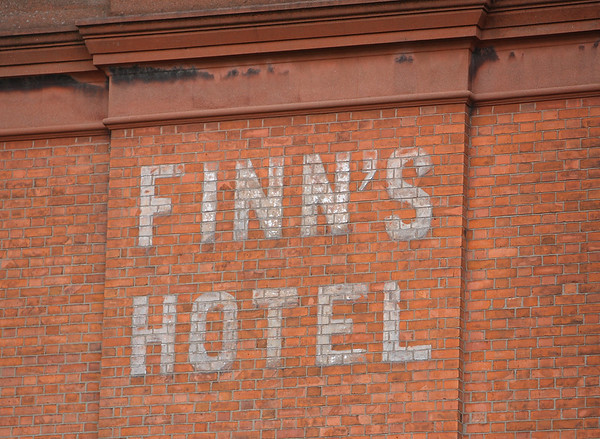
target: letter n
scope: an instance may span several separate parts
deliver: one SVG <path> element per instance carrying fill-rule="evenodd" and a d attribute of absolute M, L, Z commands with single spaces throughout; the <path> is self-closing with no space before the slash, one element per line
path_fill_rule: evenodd
<path fill-rule="evenodd" d="M 328 179 L 322 162 L 318 154 L 306 155 L 304 159 L 303 176 L 303 191 L 302 224 L 301 232 L 303 236 L 313 236 L 317 234 L 318 214 L 318 205 L 323 211 L 331 234 L 342 234 L 347 232 L 347 225 L 349 218 L 348 210 L 350 171 L 350 153 L 336 153 L 336 162 L 335 185 L 333 191 Z"/>
<path fill-rule="evenodd" d="M 234 240 L 243 240 L 247 238 L 248 232 L 249 211 L 251 207 L 255 212 L 266 238 L 281 238 L 281 232 L 283 209 L 282 205 L 283 183 L 283 158 L 271 158 L 269 165 L 269 186 L 267 195 L 264 194 L 262 187 L 250 160 L 238 161 L 236 165 L 237 175 L 235 201 Z"/>

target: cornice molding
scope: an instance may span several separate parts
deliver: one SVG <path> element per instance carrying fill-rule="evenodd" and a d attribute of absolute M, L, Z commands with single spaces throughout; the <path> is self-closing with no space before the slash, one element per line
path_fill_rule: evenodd
<path fill-rule="evenodd" d="M 371 2 L 306 5 L 290 7 L 282 10 L 215 11 L 201 15 L 176 16 L 170 15 L 103 20 L 79 24 L 79 30 L 97 66 L 158 61 L 169 61 L 249 54 L 292 52 L 302 50 L 363 46 L 412 41 L 425 41 L 477 37 L 484 21 L 490 0 L 445 0 L 397 2 L 388 0 Z"/>
<path fill-rule="evenodd" d="M 110 117 L 102 122 L 111 129 L 147 126 L 152 126 L 160 122 L 168 121 L 169 124 L 199 122 L 218 121 L 245 118 L 255 118 L 325 113 L 335 111 L 358 111 L 382 108 L 391 108 L 399 106 L 410 107 L 425 105 L 467 104 L 472 103 L 473 95 L 468 91 L 460 91 L 456 92 L 436 93 L 425 93 L 408 96 L 404 95 L 369 98 L 364 98 L 324 101 L 270 105 L 204 110 L 188 111 L 130 116 Z"/>
<path fill-rule="evenodd" d="M 282 4 L 269 7 L 108 18 L 81 23 L 76 30 L 0 36 L 0 87 L 4 106 L 0 108 L 0 140 L 99 134 L 109 129 L 201 121 L 393 107 L 457 103 L 471 105 L 523 102 L 600 95 L 598 57 L 600 53 L 600 0 L 431 0 L 425 1 L 349 0 Z"/>
<path fill-rule="evenodd" d="M 563 36 L 567 34 L 574 34 L 593 31 L 598 31 L 598 20 L 600 20 L 600 2 L 596 0 L 496 0 L 493 6 L 488 13 L 485 27 L 480 38 L 484 41 L 533 37 L 540 37 Z"/>
<path fill-rule="evenodd" d="M 468 91 L 452 93 L 425 94 L 413 96 L 409 99 L 405 96 L 392 96 L 385 99 L 368 99 L 351 101 L 335 101 L 267 106 L 230 108 L 219 110 L 193 111 L 176 113 L 154 114 L 106 118 L 100 122 L 87 124 L 7 129 L 0 129 L 0 141 L 14 141 L 53 138 L 109 135 L 110 130 L 144 127 L 161 124 L 165 125 L 233 120 L 244 118 L 254 119 L 268 117 L 329 113 L 335 111 L 356 111 L 400 107 L 413 107 L 427 105 L 439 105 L 460 104 L 472 106 L 488 105 L 516 104 L 561 99 L 595 97 L 600 96 L 600 83 L 586 86 L 539 89 L 515 92 L 488 93 L 475 95 Z"/>
<path fill-rule="evenodd" d="M 171 29 L 175 21 L 182 23 L 178 27 L 193 27 L 214 25 L 231 27 L 237 25 L 255 25 L 275 23 L 289 23 L 299 21 L 313 21 L 321 19 L 345 19 L 351 17 L 375 16 L 385 14 L 419 14 L 440 11 L 455 11 L 474 8 L 479 9 L 483 7 L 489 8 L 494 0 L 338 0 L 320 1 L 311 0 L 302 2 L 279 3 L 271 5 L 267 5 L 182 11 L 175 13 L 158 13 L 146 15 L 121 16 L 84 20 L 78 23 L 78 27 L 98 27 L 115 25 L 126 26 L 125 31 L 137 29 L 143 30 L 143 22 L 154 22 L 154 27 L 158 29 L 162 25 L 162 29 Z"/>
<path fill-rule="evenodd" d="M 377 44 L 438 42 L 465 38 L 485 43 L 508 38 L 545 37 L 597 31 L 600 18 L 600 2 L 596 0 L 483 0 L 377 1 L 363 2 L 348 0 L 342 2 L 310 2 L 268 7 L 128 17 L 116 17 L 80 22 L 77 31 L 44 32 L 31 34 L 0 36 L 0 77 L 93 71 L 98 66 L 104 66 L 210 58 L 225 56 L 295 52 L 304 50 L 377 45 Z"/>
<path fill-rule="evenodd" d="M 12 141 L 55 138 L 72 137 L 107 136 L 109 132 L 108 128 L 101 122 L 94 123 L 56 126 L 47 126 L 24 128 L 4 129 L 0 129 L 0 141 Z"/>
<path fill-rule="evenodd" d="M 60 31 L 31 34 L 0 36 L 0 77 L 25 76 L 64 73 L 75 73 L 96 71 L 97 69 L 92 62 L 92 57 L 89 53 L 78 31 Z"/>
<path fill-rule="evenodd" d="M 390 96 L 383 98 L 373 98 L 288 104 L 264 106 L 230 108 L 153 114 L 145 114 L 130 116 L 109 117 L 103 120 L 103 124 L 110 130 L 154 126 L 161 124 L 176 124 L 223 121 L 227 120 L 248 119 L 283 116 L 293 116 L 311 114 L 319 114 L 340 111 L 358 111 L 389 108 L 461 104 L 470 106 L 487 105 L 519 104 L 561 99 L 595 97 L 600 96 L 600 83 L 583 86 L 578 86 L 523 90 L 516 92 L 483 93 L 475 94 L 469 91 L 441 93 L 429 93 L 410 96 Z"/>

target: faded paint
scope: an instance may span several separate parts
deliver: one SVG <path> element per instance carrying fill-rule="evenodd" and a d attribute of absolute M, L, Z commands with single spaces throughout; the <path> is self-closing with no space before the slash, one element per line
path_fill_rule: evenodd
<path fill-rule="evenodd" d="M 374 178 L 377 168 L 378 154 L 376 150 L 374 151 L 365 151 L 364 154 L 363 165 L 363 169 L 367 174 L 364 179 L 359 188 L 359 192 L 365 189 L 367 185 Z"/>
<path fill-rule="evenodd" d="M 131 371 L 131 375 L 146 375 L 146 349 L 148 344 L 160 344 L 161 348 L 160 369 L 162 374 L 172 373 L 175 356 L 174 350 L 175 344 L 176 297 L 173 295 L 168 295 L 164 297 L 162 327 L 148 329 L 148 296 L 136 297 L 133 298 L 133 323 L 131 340 L 132 350 L 130 361 Z"/>
<path fill-rule="evenodd" d="M 255 211 L 266 238 L 280 238 L 283 213 L 282 197 L 283 193 L 283 157 L 270 158 L 268 194 L 265 195 L 250 160 L 236 162 L 237 177 L 235 199 L 234 240 L 240 241 L 247 238 L 248 232 L 249 209 L 251 208 Z"/>
<path fill-rule="evenodd" d="M 138 238 L 140 246 L 145 247 L 152 246 L 153 240 L 153 217 L 157 215 L 163 215 L 171 212 L 171 200 L 168 198 L 160 198 L 155 196 L 155 178 L 170 177 L 183 174 L 183 165 L 170 165 L 150 166 L 142 166 L 141 170 L 140 187 L 140 207 L 139 230 Z"/>
<path fill-rule="evenodd" d="M 387 171 L 388 193 L 391 199 L 408 204 L 415 209 L 415 220 L 409 223 L 405 223 L 398 217 L 394 215 L 386 218 L 386 230 L 391 238 L 398 241 L 402 241 L 423 238 L 431 228 L 432 214 L 432 206 L 429 194 L 419 187 L 414 186 L 403 179 L 403 170 L 411 160 L 418 176 L 423 178 L 432 168 L 432 162 L 430 156 L 423 152 L 421 148 L 413 148 L 409 149 L 399 148 L 394 151 L 387 162 Z"/>
<path fill-rule="evenodd" d="M 202 224 L 201 228 L 202 232 L 202 242 L 204 243 L 213 242 L 215 238 L 216 224 L 217 196 L 217 184 L 218 178 L 217 174 L 218 166 L 218 162 L 209 162 L 204 164 L 204 180 L 202 204 Z"/>
<path fill-rule="evenodd" d="M 268 308 L 267 315 L 268 326 L 267 333 L 267 367 L 276 367 L 280 365 L 282 340 L 281 331 L 282 326 L 283 308 L 298 304 L 298 296 L 296 288 L 270 288 L 266 289 L 259 289 L 253 290 L 253 299 L 256 306 Z"/>
<path fill-rule="evenodd" d="M 353 363 L 359 361 L 364 360 L 364 349 L 336 350 L 333 349 L 332 340 L 333 335 L 351 334 L 352 330 L 353 324 L 351 319 L 333 319 L 333 310 L 334 302 L 339 301 L 354 301 L 366 296 L 368 289 L 367 284 L 342 284 L 322 287 L 319 287 L 318 294 L 318 308 L 317 312 L 318 326 L 316 353 L 316 364 L 322 366 Z"/>
<path fill-rule="evenodd" d="M 237 305 L 233 296 L 225 292 L 209 292 L 202 295 L 195 300 L 192 308 L 189 353 L 189 360 L 197 372 L 215 372 L 228 369 L 236 358 L 237 350 L 238 329 L 237 324 Z M 205 348 L 206 336 L 207 312 L 218 309 L 223 311 L 222 348 L 216 357 L 209 355 Z"/>
<path fill-rule="evenodd" d="M 397 362 L 405 362 L 431 359 L 432 345 L 422 345 L 406 347 L 400 346 L 400 326 L 399 314 L 400 310 L 398 304 L 401 298 L 400 290 L 395 282 L 387 282 L 384 286 L 384 302 L 383 325 L 383 346 L 382 361 Z"/>
<path fill-rule="evenodd" d="M 304 155 L 303 172 L 301 234 L 306 237 L 317 235 L 319 213 L 323 214 L 328 231 L 333 235 L 347 233 L 349 218 L 348 204 L 350 199 L 350 152 L 336 153 L 336 167 L 333 187 L 330 182 L 319 154 Z M 236 176 L 233 239 L 238 241 L 247 240 L 250 208 L 254 211 L 266 238 L 275 239 L 282 237 L 284 162 L 283 157 L 274 157 L 269 160 L 268 177 L 268 186 L 266 194 L 250 160 L 236 161 Z M 417 176 L 422 177 L 432 169 L 432 160 L 421 148 L 399 149 L 394 151 L 387 161 L 387 191 L 390 198 L 404 204 L 415 210 L 415 219 L 408 223 L 393 215 L 386 218 L 386 230 L 391 239 L 401 241 L 423 238 L 431 228 L 432 216 L 431 196 L 420 187 L 410 184 L 403 176 L 404 169 L 411 163 L 415 167 Z M 153 246 L 153 216 L 169 214 L 172 207 L 170 198 L 160 198 L 155 196 L 156 179 L 183 174 L 183 165 L 158 165 L 141 167 L 139 235 L 138 242 L 141 247 Z M 214 242 L 216 229 L 218 162 L 208 162 L 203 164 L 204 170 L 201 230 L 203 243 Z M 377 151 L 365 151 L 362 166 L 365 176 L 357 190 L 363 191 L 374 178 L 379 161 Z"/>
<path fill-rule="evenodd" d="M 335 186 L 332 190 L 322 162 L 318 154 L 311 154 L 304 156 L 303 181 L 302 236 L 313 236 L 317 234 L 318 214 L 318 206 L 322 207 L 331 234 L 342 234 L 348 231 L 347 225 L 349 217 L 348 211 L 350 172 L 350 154 L 346 152 L 336 154 Z"/>
<path fill-rule="evenodd" d="M 236 359 L 238 336 L 237 303 L 233 295 L 225 292 L 208 292 L 199 296 L 193 303 L 190 321 L 189 350 L 189 360 L 196 372 L 203 373 L 216 372 L 228 370 Z M 353 334 L 353 320 L 348 318 L 334 318 L 334 307 L 336 302 L 350 302 L 365 298 L 368 292 L 368 284 L 337 284 L 318 288 L 317 304 L 316 366 L 323 366 L 354 363 L 365 361 L 365 349 L 336 350 L 332 341 L 333 336 Z M 175 355 L 176 295 L 166 295 L 162 307 L 162 326 L 148 329 L 148 297 L 135 297 L 133 301 L 131 372 L 133 376 L 146 374 L 146 349 L 149 344 L 157 344 L 161 346 L 160 368 L 161 374 L 173 373 Z M 382 362 L 407 362 L 431 359 L 432 345 L 423 345 L 405 347 L 400 345 L 400 324 L 398 303 L 401 299 L 401 292 L 395 282 L 387 282 L 384 287 L 383 337 Z M 298 305 L 299 298 L 297 288 L 259 288 L 252 291 L 253 305 L 267 309 L 267 367 L 281 367 L 283 310 Z M 207 336 L 207 314 L 211 311 L 222 311 L 221 351 L 214 356 L 206 351 Z"/>

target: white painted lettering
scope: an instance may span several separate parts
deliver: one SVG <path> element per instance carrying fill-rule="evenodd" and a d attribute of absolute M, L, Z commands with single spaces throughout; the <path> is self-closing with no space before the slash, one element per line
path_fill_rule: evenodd
<path fill-rule="evenodd" d="M 410 205 L 415 209 L 416 219 L 410 223 L 403 222 L 399 217 L 392 215 L 386 219 L 386 229 L 389 236 L 393 239 L 399 241 L 405 241 L 424 237 L 431 227 L 432 215 L 432 208 L 430 195 L 421 188 L 412 185 L 403 179 L 403 171 L 408 162 L 412 160 L 417 176 L 421 177 L 427 174 L 432 168 L 432 162 L 430 156 L 426 154 L 419 148 L 406 149 L 400 148 L 392 153 L 387 163 L 387 170 L 388 194 L 393 199 Z"/>
<path fill-rule="evenodd" d="M 297 304 L 298 297 L 296 288 L 272 288 L 267 289 L 259 289 L 253 290 L 253 299 L 256 306 L 262 307 L 266 307 L 268 310 L 267 318 L 268 322 L 267 339 L 267 366 L 271 367 L 275 367 L 279 365 L 281 357 L 282 335 L 281 337 L 282 317 L 282 312 L 285 307 Z"/>
<path fill-rule="evenodd" d="M 243 240 L 247 238 L 249 209 L 253 209 L 267 238 L 280 238 L 283 212 L 282 202 L 283 188 L 283 158 L 270 158 L 268 195 L 264 194 L 262 187 L 250 160 L 236 162 L 237 177 L 235 199 L 234 240 Z"/>
<path fill-rule="evenodd" d="M 153 217 L 157 215 L 163 215 L 171 212 L 171 200 L 168 198 L 160 198 L 155 196 L 155 178 L 170 177 L 183 174 L 183 165 L 170 165 L 150 166 L 142 166 L 141 170 L 140 187 L 140 211 L 138 241 L 140 246 L 144 247 L 148 247 L 152 246 L 153 236 Z"/>
<path fill-rule="evenodd" d="M 216 225 L 217 195 L 217 178 L 218 162 L 209 162 L 204 164 L 204 179 L 202 205 L 202 224 L 201 228 L 202 232 L 202 242 L 205 243 L 214 242 L 215 237 Z"/>
<path fill-rule="evenodd" d="M 318 304 L 317 317 L 318 321 L 316 355 L 316 364 L 322 366 L 340 364 L 346 364 L 362 360 L 364 349 L 334 350 L 332 344 L 332 336 L 336 335 L 351 334 L 353 325 L 351 319 L 333 319 L 333 312 L 334 302 L 339 301 L 351 301 L 356 300 L 362 297 L 366 294 L 368 289 L 366 284 L 343 284 L 321 287 L 319 287 L 318 294 Z"/>
<path fill-rule="evenodd" d="M 202 373 L 229 370 L 237 355 L 238 328 L 236 299 L 226 292 L 210 292 L 203 294 L 194 301 L 190 318 L 189 360 L 196 371 Z M 368 291 L 367 284 L 339 284 L 318 288 L 316 364 L 322 366 L 353 363 L 364 360 L 364 349 L 335 349 L 333 337 L 353 334 L 353 323 L 351 318 L 334 318 L 334 307 L 337 302 L 350 302 L 365 297 Z M 133 313 L 131 342 L 132 348 L 130 360 L 132 376 L 146 375 L 146 353 L 148 344 L 161 345 L 160 374 L 173 373 L 175 357 L 174 353 L 176 310 L 176 296 L 168 295 L 163 298 L 162 313 L 162 326 L 148 329 L 149 296 L 133 297 Z M 398 304 L 401 299 L 401 292 L 396 282 L 388 282 L 384 285 L 382 362 L 406 362 L 430 360 L 432 355 L 432 345 L 401 346 L 400 311 Z M 283 309 L 299 304 L 297 288 L 266 288 L 252 290 L 254 306 L 267 308 L 267 367 L 281 367 Z M 217 354 L 208 351 L 206 345 L 210 342 L 207 328 L 210 311 L 222 312 L 221 349 Z"/>
<path fill-rule="evenodd" d="M 309 154 L 304 157 L 303 180 L 302 226 L 301 230 L 302 236 L 313 236 L 317 234 L 318 214 L 318 206 L 320 205 L 324 212 L 326 220 L 332 234 L 342 234 L 347 232 L 347 224 L 349 220 L 348 206 L 349 198 L 350 166 L 350 154 L 345 152 L 336 154 L 335 188 L 332 190 L 322 162 L 318 154 Z"/>
<path fill-rule="evenodd" d="M 359 188 L 359 191 L 363 191 L 366 187 L 368 183 L 372 180 L 375 175 L 377 167 L 377 150 L 373 151 L 365 151 L 364 154 L 363 164 L 363 168 L 367 175 L 365 177 Z"/>
<path fill-rule="evenodd" d="M 236 357 L 238 332 L 237 323 L 237 305 L 233 296 L 225 292 L 209 292 L 203 294 L 195 300 L 192 307 L 189 352 L 189 360 L 197 372 L 215 372 L 225 370 L 230 367 Z M 223 323 L 221 340 L 222 344 L 221 352 L 215 356 L 210 356 L 205 347 L 207 330 L 207 313 L 212 310 L 222 310 L 223 316 Z"/>
<path fill-rule="evenodd" d="M 137 376 L 146 374 L 146 349 L 148 344 L 160 344 L 161 348 L 160 370 L 162 374 L 173 372 L 174 356 L 175 330 L 176 306 L 176 296 L 172 295 L 168 295 L 164 297 L 162 327 L 149 329 L 148 327 L 148 296 L 136 297 L 133 298 L 133 323 L 131 340 L 132 350 L 130 359 L 131 371 L 131 375 Z"/>
<path fill-rule="evenodd" d="M 422 345 L 407 347 L 400 346 L 400 329 L 399 310 L 398 303 L 400 300 L 400 290 L 395 282 L 388 282 L 384 285 L 383 346 L 382 360 L 392 362 L 405 362 L 431 359 L 432 345 Z"/>

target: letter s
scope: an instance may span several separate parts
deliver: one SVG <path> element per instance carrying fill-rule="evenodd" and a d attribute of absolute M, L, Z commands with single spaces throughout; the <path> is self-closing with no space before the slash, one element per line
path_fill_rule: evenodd
<path fill-rule="evenodd" d="M 386 218 L 386 229 L 389 236 L 394 240 L 401 241 L 423 238 L 431 228 L 432 210 L 430 195 L 422 189 L 414 186 L 403 179 L 403 170 L 408 162 L 412 160 L 418 177 L 426 175 L 432 169 L 432 162 L 430 156 L 426 154 L 419 148 L 397 148 L 387 161 L 387 173 L 388 193 L 391 199 L 410 204 L 415 210 L 416 218 L 410 223 L 405 223 L 398 217 L 393 215 Z"/>

